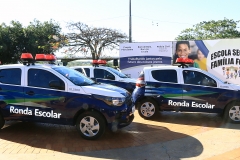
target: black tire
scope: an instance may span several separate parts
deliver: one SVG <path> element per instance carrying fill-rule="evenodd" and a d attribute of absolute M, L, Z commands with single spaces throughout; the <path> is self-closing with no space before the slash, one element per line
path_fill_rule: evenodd
<path fill-rule="evenodd" d="M 224 114 L 224 120 L 227 122 L 236 123 L 240 123 L 240 103 L 238 102 L 233 102 L 229 104 L 226 108 Z"/>
<path fill-rule="evenodd" d="M 104 134 L 106 127 L 106 126 L 105 122 L 103 118 L 99 113 L 92 111 L 88 111 L 86 112 L 85 112 L 80 115 L 79 116 L 76 122 L 76 126 L 78 131 L 83 138 L 88 140 L 92 140 L 96 139 L 100 137 Z"/>
<path fill-rule="evenodd" d="M 147 99 L 143 99 L 145 100 L 140 101 L 137 105 L 139 115 L 143 118 L 146 119 L 150 119 L 156 116 L 159 112 L 159 107 L 155 101 Z"/>
<path fill-rule="evenodd" d="M 0 129 L 5 125 L 5 121 L 0 112 Z"/>

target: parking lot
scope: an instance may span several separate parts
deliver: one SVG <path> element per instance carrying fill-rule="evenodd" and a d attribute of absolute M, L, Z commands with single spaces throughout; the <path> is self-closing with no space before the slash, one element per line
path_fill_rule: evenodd
<path fill-rule="evenodd" d="M 55 158 L 62 159 L 140 159 L 146 160 L 155 159 L 240 159 L 240 125 L 236 124 L 223 123 L 222 118 L 216 114 L 186 113 L 162 112 L 159 117 L 152 120 L 144 120 L 135 111 L 135 118 L 132 124 L 115 133 L 108 131 L 100 139 L 93 141 L 85 140 L 81 138 L 74 126 L 69 126 L 50 124 L 23 122 L 6 122 L 5 126 L 0 133 L 0 158 L 15 159 L 51 159 Z"/>

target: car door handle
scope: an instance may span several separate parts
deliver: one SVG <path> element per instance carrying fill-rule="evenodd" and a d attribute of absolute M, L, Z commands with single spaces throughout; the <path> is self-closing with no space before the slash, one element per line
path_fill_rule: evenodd
<path fill-rule="evenodd" d="M 36 94 L 32 91 L 29 91 L 25 93 L 29 95 L 33 95 Z"/>

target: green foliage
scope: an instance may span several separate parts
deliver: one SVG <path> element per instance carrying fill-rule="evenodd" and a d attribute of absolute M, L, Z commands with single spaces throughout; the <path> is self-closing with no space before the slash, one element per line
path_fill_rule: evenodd
<path fill-rule="evenodd" d="M 240 32 L 236 29 L 238 28 L 237 26 L 240 21 L 235 21 L 231 19 L 228 19 L 224 18 L 224 20 L 220 20 L 216 21 L 213 20 L 209 21 L 204 21 L 197 24 L 192 27 L 194 28 L 188 28 L 182 31 L 179 36 L 174 39 L 176 40 L 205 40 L 216 39 L 235 38 L 239 38 L 240 36 Z"/>
<path fill-rule="evenodd" d="M 45 22 L 41 23 L 40 21 L 36 20 L 33 21 L 35 22 L 31 22 L 29 26 L 27 28 L 27 36 L 29 41 L 29 45 L 27 45 L 26 50 L 31 50 L 31 53 L 35 54 L 38 53 L 52 53 L 54 50 L 53 46 L 57 44 L 58 40 L 54 39 L 55 35 L 56 37 L 60 37 L 61 36 L 60 33 L 61 29 L 59 25 L 55 23 L 51 20 L 50 22 Z"/>
<path fill-rule="evenodd" d="M 62 37 L 62 35 L 60 35 L 61 28 L 60 28 L 59 24 L 58 24 L 51 20 L 49 22 L 45 22 L 41 23 L 40 21 L 36 20 L 32 21 L 34 22 L 30 22 L 30 25 L 26 27 L 23 27 L 21 23 L 17 21 L 11 21 L 9 26 L 8 26 L 4 23 L 0 25 L 0 61 L 5 64 L 8 63 L 16 63 L 19 59 L 21 53 L 25 52 L 29 52 L 33 54 L 33 56 L 37 53 L 51 53 L 57 48 L 61 47 L 61 42 L 60 44 L 61 39 L 55 37 Z"/>
<path fill-rule="evenodd" d="M 11 63 L 11 62 L 16 60 L 17 54 L 18 56 L 20 49 L 21 51 L 23 47 L 26 40 L 25 36 L 23 35 L 25 34 L 23 28 L 22 30 L 22 25 L 18 22 L 16 22 L 12 21 L 10 25 L 12 26 L 6 26 L 6 24 L 1 24 L 0 31 L 0 59 L 2 63 Z"/>

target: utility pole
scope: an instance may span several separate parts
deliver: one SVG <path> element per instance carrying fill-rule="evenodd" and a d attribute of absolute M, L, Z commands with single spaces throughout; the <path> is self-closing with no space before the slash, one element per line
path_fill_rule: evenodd
<path fill-rule="evenodd" d="M 129 43 L 133 42 L 132 41 L 132 27 L 131 14 L 131 0 L 129 0 Z"/>

